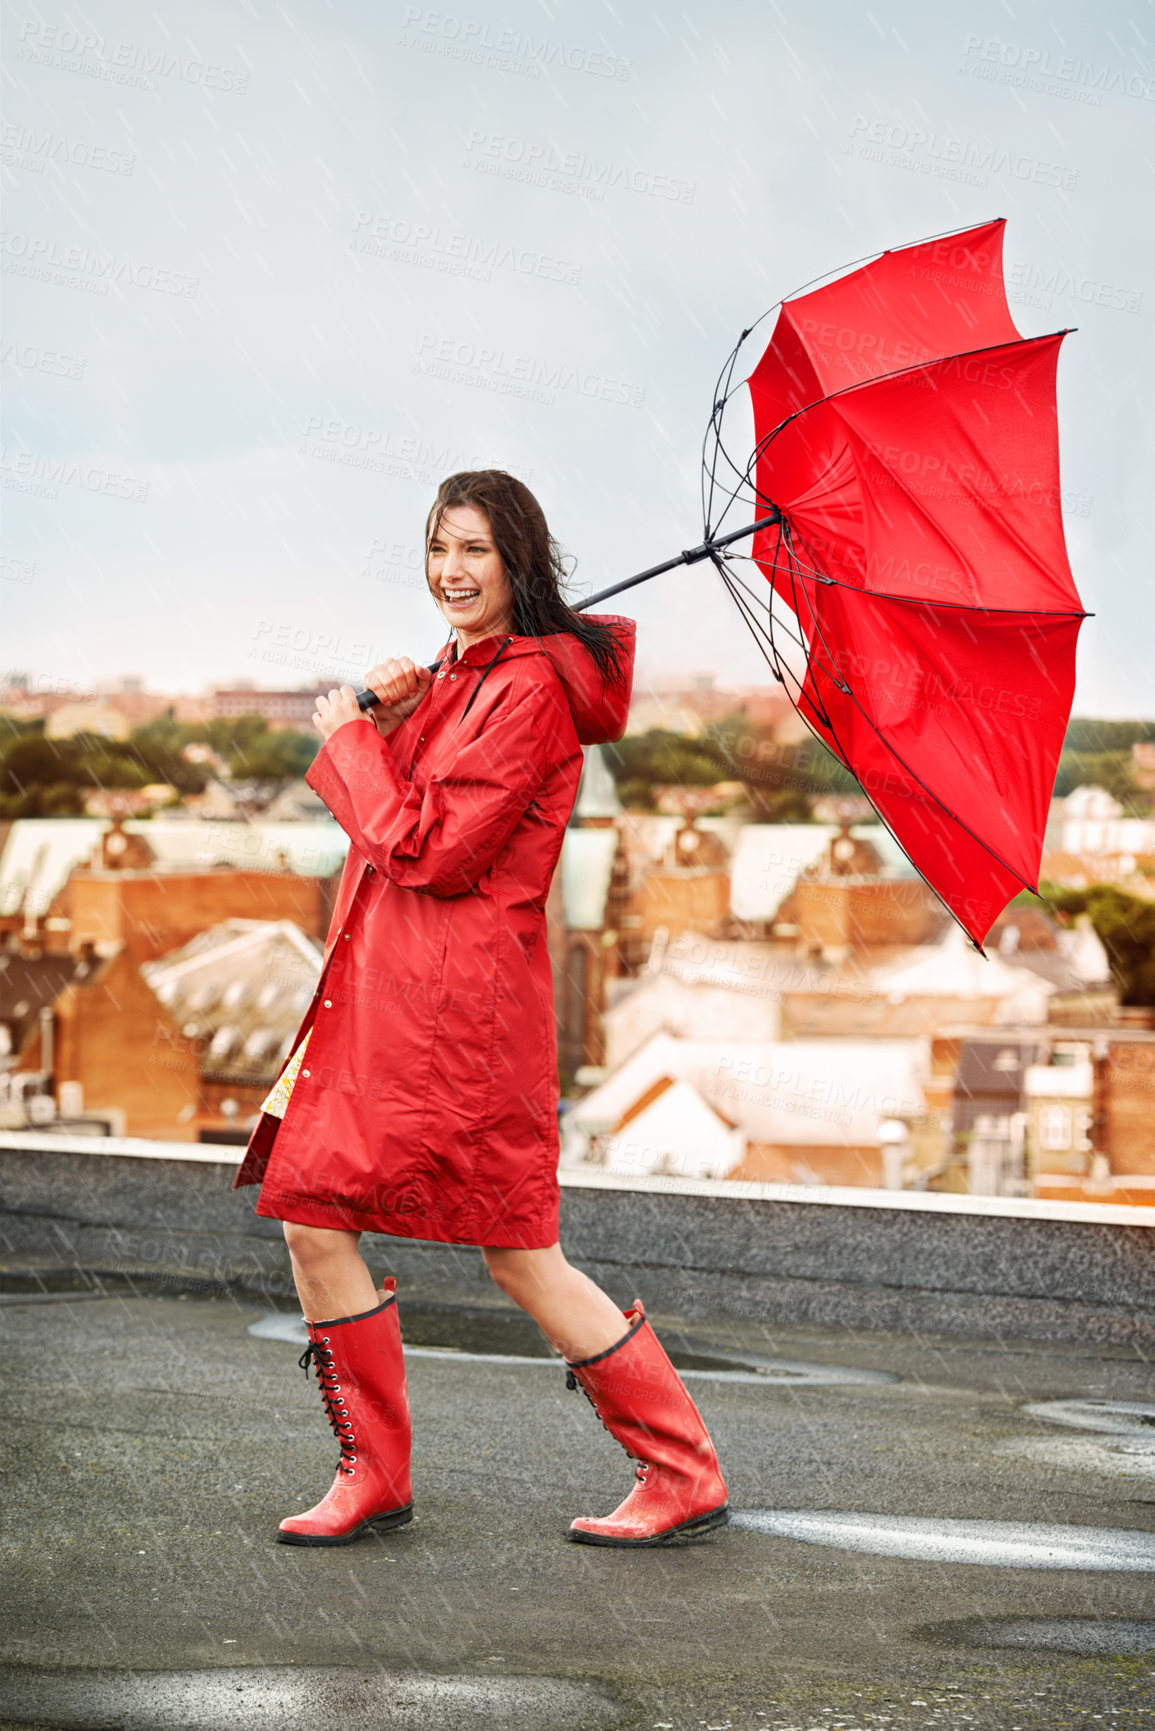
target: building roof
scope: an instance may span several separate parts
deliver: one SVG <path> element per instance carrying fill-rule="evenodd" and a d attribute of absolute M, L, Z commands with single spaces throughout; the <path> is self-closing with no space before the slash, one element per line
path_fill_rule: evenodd
<path fill-rule="evenodd" d="M 279 856 L 283 853 L 289 871 L 305 876 L 328 877 L 341 867 L 349 845 L 347 836 L 334 821 L 266 823 L 203 822 L 195 818 L 127 819 L 123 830 L 143 836 L 157 857 L 157 871 L 202 870 L 221 864 L 270 872 L 283 869 Z M 11 915 L 22 909 L 31 916 L 44 913 L 74 870 L 88 862 L 100 836 L 112 826 L 106 818 L 19 819 L 13 822 L 0 857 L 0 915 Z"/>
<path fill-rule="evenodd" d="M 112 826 L 107 820 L 87 818 L 19 819 L 12 823 L 0 860 L 0 915 L 13 915 L 23 909 L 28 916 L 42 915 L 73 870 L 87 862 L 101 834 Z"/>
<path fill-rule="evenodd" d="M 584 764 L 573 814 L 575 820 L 616 817 L 622 809 L 611 770 L 601 744 L 584 746 Z"/>
<path fill-rule="evenodd" d="M 660 1172 L 692 1177 L 724 1177 L 741 1159 L 745 1151 L 745 1137 L 735 1134 L 736 1125 L 707 1100 L 690 1081 L 663 1076 L 625 1114 L 605 1144 L 606 1167 L 610 1172 L 625 1175 Z"/>
<path fill-rule="evenodd" d="M 903 962 L 884 964 L 873 971 L 872 982 L 877 990 L 896 1000 L 912 997 L 996 998 L 1005 1002 L 1007 1018 L 1020 1021 L 1045 1020 L 1047 998 L 1055 991 L 1054 985 L 1028 966 L 1011 966 L 994 953 L 985 957 L 976 950 L 960 927 L 952 924 L 940 942 L 917 946 Z"/>
<path fill-rule="evenodd" d="M 1066 1099 L 1091 1100 L 1094 1088 L 1094 1072 L 1091 1062 L 1083 1061 L 1068 1065 L 1038 1064 L 1028 1069 L 1024 1077 L 1024 1094 L 1029 1099 Z"/>
<path fill-rule="evenodd" d="M 105 959 L 67 954 L 25 955 L 13 950 L 0 951 L 0 1026 L 7 1036 L 7 1051 L 0 1051 L 0 1059 L 12 1057 L 19 1053 L 35 1026 L 41 1009 L 53 1006 L 68 984 L 88 982 L 107 964 Z"/>
<path fill-rule="evenodd" d="M 664 1076 L 689 1081 L 717 1112 L 736 1122 L 750 1140 L 788 1146 L 872 1146 L 878 1143 L 878 1125 L 883 1118 L 920 1115 L 925 1108 L 922 1081 L 928 1065 L 927 1040 L 739 1041 L 682 1039 L 664 1033 L 656 1034 L 594 1090 L 570 1108 L 570 1117 L 575 1130 L 609 1134 L 639 1097 Z"/>
<path fill-rule="evenodd" d="M 1045 1048 L 1037 1036 L 1008 1033 L 996 1039 L 964 1040 L 959 1057 L 955 1086 L 957 1097 L 984 1102 L 1005 1102 L 1008 1110 L 1014 1110 L 1022 1096 L 1024 1077 L 1029 1068 L 1045 1056 Z"/>
<path fill-rule="evenodd" d="M 564 833 L 561 858 L 561 886 L 566 925 L 572 930 L 601 930 L 606 922 L 606 907 L 618 837 L 616 829 L 610 828 L 569 828 Z"/>
<path fill-rule="evenodd" d="M 668 974 L 685 983 L 720 986 L 744 995 L 779 995 L 786 991 L 822 990 L 831 977 L 832 967 L 800 958 L 793 940 L 764 941 L 737 939 L 713 939 L 693 930 L 679 935 L 663 947 L 655 947 L 642 979 L 653 973 Z"/>
<path fill-rule="evenodd" d="M 301 778 L 291 783 L 276 795 L 265 808 L 262 819 L 266 822 L 328 821 L 329 814 L 319 795 Z"/>
<path fill-rule="evenodd" d="M 731 863 L 731 909 L 737 919 L 753 921 L 772 920 L 804 870 L 815 865 L 840 830 L 834 824 L 746 824 L 738 835 Z M 914 870 L 889 832 L 879 823 L 854 824 L 849 834 L 874 846 L 882 862 L 880 877 L 889 880 L 916 876 Z"/>
<path fill-rule="evenodd" d="M 625 811 L 617 824 L 633 868 L 643 867 L 669 860 L 677 834 L 686 826 L 682 814 L 658 813 L 640 813 Z M 695 819 L 694 828 L 717 838 L 728 856 L 732 855 L 739 837 L 746 825 L 741 818 L 718 816 L 702 816 Z"/>
<path fill-rule="evenodd" d="M 291 921 L 229 919 L 212 927 L 175 951 L 142 965 L 141 973 L 188 1038 L 202 1041 L 201 1070 L 204 1078 L 262 1085 L 273 1082 L 314 992 L 324 952 Z"/>

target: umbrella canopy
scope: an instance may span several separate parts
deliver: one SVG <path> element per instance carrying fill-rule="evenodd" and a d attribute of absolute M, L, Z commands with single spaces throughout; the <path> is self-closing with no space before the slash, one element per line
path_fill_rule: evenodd
<path fill-rule="evenodd" d="M 770 342 L 747 383 L 754 413 L 757 445 L 749 462 L 736 461 L 722 439 L 739 351 L 754 329 L 744 330 L 719 379 L 703 453 L 704 542 L 575 604 L 586 609 L 681 565 L 711 559 L 803 718 L 854 776 L 908 857 L 977 945 L 1021 887 L 1036 891 L 1045 824 L 1074 691 L 1076 638 L 1085 616 L 1070 570 L 1061 515 L 1055 382 L 1062 333 L 1022 340 L 1009 314 L 1002 273 L 1002 220 L 884 254 L 821 288 L 783 301 Z M 779 653 L 774 601 L 767 608 L 735 572 L 733 545 L 752 536 L 752 556 L 791 615 L 805 666 L 800 675 Z M 756 502 L 757 522 L 721 534 L 724 518 L 740 498 Z M 367 689 L 356 694 L 362 710 L 378 701 Z M 719 468 L 738 483 L 731 491 L 719 483 Z"/>
<path fill-rule="evenodd" d="M 1076 637 L 1085 614 L 1069 568 L 1061 513 L 1055 382 L 1062 333 L 1024 341 L 1013 326 L 1003 289 L 1001 221 L 884 255 L 828 285 L 784 302 L 768 346 L 747 382 L 755 416 L 756 450 L 746 474 L 759 504 L 781 518 L 754 535 L 752 556 L 797 620 L 806 671 L 792 678 L 774 647 L 773 604 L 767 621 L 775 665 L 805 720 L 857 779 L 914 864 L 977 944 L 1021 887 L 1036 888 L 1045 824 L 1074 690 Z"/>

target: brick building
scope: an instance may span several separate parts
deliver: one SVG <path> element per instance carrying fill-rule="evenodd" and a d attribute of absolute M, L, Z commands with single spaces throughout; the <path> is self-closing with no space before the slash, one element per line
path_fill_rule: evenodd
<path fill-rule="evenodd" d="M 212 719 L 232 719 L 245 714 L 255 714 L 263 717 L 274 730 L 288 728 L 314 733 L 312 717 L 316 709 L 317 686 L 287 690 L 270 690 L 242 685 L 231 687 L 214 687 L 210 689 L 206 705 Z"/>
<path fill-rule="evenodd" d="M 14 1097 L 13 1079 L 24 1075 L 38 1091 L 60 1098 L 70 1095 L 84 1119 L 102 1122 L 111 1135 L 193 1141 L 199 1096 L 198 1051 L 150 988 L 127 949 L 101 958 L 88 948 L 76 956 L 24 956 L 10 950 L 0 956 L 0 1024 L 17 1027 L 6 1073 L 9 1104 Z M 6 1013 L 23 1005 L 31 1005 L 36 1013 L 5 1022 Z M 25 1121 L 23 1110 L 12 1121 Z"/>

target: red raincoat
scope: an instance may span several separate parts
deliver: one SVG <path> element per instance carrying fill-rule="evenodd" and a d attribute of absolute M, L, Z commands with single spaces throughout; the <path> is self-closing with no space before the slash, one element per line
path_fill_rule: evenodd
<path fill-rule="evenodd" d="M 580 744 L 616 740 L 625 730 L 634 653 L 634 621 L 598 616 L 616 629 L 626 689 L 604 688 L 592 656 L 571 634 L 512 638 L 486 674 L 501 638 L 475 643 L 453 662 L 448 648 L 429 691 L 412 715 L 384 740 L 367 716 L 348 721 L 329 736 L 305 776 L 351 839 L 315 993 L 289 1052 L 313 1029 L 283 1120 L 262 1112 L 233 1187 L 261 1182 L 257 1214 L 317 1226 L 483 1246 L 542 1248 L 558 1241 L 557 1040 L 544 906 L 583 768 Z"/>

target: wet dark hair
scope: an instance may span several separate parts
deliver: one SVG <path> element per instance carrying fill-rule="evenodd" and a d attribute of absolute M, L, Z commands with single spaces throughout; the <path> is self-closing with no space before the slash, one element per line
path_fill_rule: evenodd
<path fill-rule="evenodd" d="M 513 628 L 516 635 L 545 636 L 568 631 L 587 648 L 601 673 L 603 683 L 623 688 L 625 680 L 613 631 L 604 621 L 574 610 L 563 598 L 562 588 L 569 581 L 559 546 L 551 535 L 541 505 L 525 484 L 504 470 L 488 469 L 455 473 L 442 481 L 427 520 L 425 538 L 427 579 L 429 543 L 439 530 L 445 510 L 457 506 L 472 506 L 483 512 L 512 587 L 514 600 Z"/>

